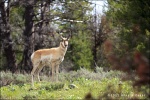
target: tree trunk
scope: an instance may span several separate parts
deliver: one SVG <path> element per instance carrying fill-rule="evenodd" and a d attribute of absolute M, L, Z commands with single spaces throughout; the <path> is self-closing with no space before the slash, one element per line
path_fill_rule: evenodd
<path fill-rule="evenodd" d="M 93 67 L 95 67 L 92 69 L 96 70 L 97 57 L 97 39 L 96 35 L 97 37 L 96 33 L 97 34 L 95 30 L 94 39 L 94 44 L 93 51 L 94 63 L 93 61 L 94 65 Z"/>
<path fill-rule="evenodd" d="M 16 59 L 16 57 L 15 52 L 13 48 L 13 44 L 10 32 L 11 30 L 10 31 L 9 18 L 9 4 L 10 0 L 8 0 L 7 9 L 6 9 L 5 5 L 5 1 L 1 2 L 0 3 L 0 11 L 1 13 L 0 18 L 1 16 L 0 27 L 1 39 L 4 51 L 4 54 L 6 57 L 7 64 L 6 64 L 8 69 L 12 71 L 13 72 L 15 72 L 17 68 Z"/>
<path fill-rule="evenodd" d="M 32 53 L 34 48 L 33 49 L 32 38 L 32 34 L 33 20 L 33 16 L 34 16 L 33 12 L 34 14 L 33 7 L 32 5 L 28 5 L 26 6 L 25 7 L 25 11 L 24 15 L 25 23 L 25 29 L 23 33 L 24 39 L 24 44 L 25 42 L 24 46 L 23 59 L 22 57 L 21 65 L 24 70 L 28 72 L 29 71 L 31 71 L 32 67 L 32 65 L 30 57 Z"/>

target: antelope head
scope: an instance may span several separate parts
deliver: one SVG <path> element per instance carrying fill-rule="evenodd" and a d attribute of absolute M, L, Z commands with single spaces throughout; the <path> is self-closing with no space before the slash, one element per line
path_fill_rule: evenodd
<path fill-rule="evenodd" d="M 60 42 L 63 48 L 69 47 L 68 46 L 68 42 L 70 38 L 70 33 L 69 36 L 66 38 L 65 38 L 62 36 L 61 35 L 62 42 Z"/>

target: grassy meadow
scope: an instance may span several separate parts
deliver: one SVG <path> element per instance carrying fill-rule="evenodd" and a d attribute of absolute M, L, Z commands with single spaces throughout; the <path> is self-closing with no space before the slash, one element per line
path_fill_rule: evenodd
<path fill-rule="evenodd" d="M 0 94 L 1 99 L 24 99 L 22 100 L 38 99 L 86 99 L 90 98 L 95 99 L 126 99 L 147 99 L 149 90 L 143 91 L 147 87 L 136 88 L 132 86 L 133 81 L 122 81 L 122 78 L 128 75 L 119 71 L 104 71 L 103 68 L 97 68 L 97 72 L 96 73 L 85 69 L 81 69 L 77 71 L 73 71 L 66 73 L 61 72 L 59 75 L 59 82 L 51 82 L 50 77 L 45 76 L 47 75 L 42 75 L 41 77 L 42 81 L 40 82 L 35 82 L 35 89 L 31 89 L 30 79 L 31 79 L 29 74 L 13 74 L 9 72 L 1 72 L 1 81 L 0 85 L 1 85 L 0 89 L 1 95 Z"/>

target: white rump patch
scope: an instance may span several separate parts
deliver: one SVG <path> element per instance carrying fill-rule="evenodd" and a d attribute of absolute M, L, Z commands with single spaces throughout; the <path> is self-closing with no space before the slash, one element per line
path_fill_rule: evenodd
<path fill-rule="evenodd" d="M 31 57 L 31 61 L 33 59 L 34 55 L 34 53 L 32 53 Z"/>

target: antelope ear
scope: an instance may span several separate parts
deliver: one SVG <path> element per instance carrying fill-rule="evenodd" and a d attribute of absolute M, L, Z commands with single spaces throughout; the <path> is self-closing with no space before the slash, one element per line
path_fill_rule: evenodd
<path fill-rule="evenodd" d="M 63 36 L 60 36 L 62 40 L 64 40 Z"/>
<path fill-rule="evenodd" d="M 60 33 L 60 37 L 63 41 L 64 39 L 62 35 L 64 33 Z"/>

